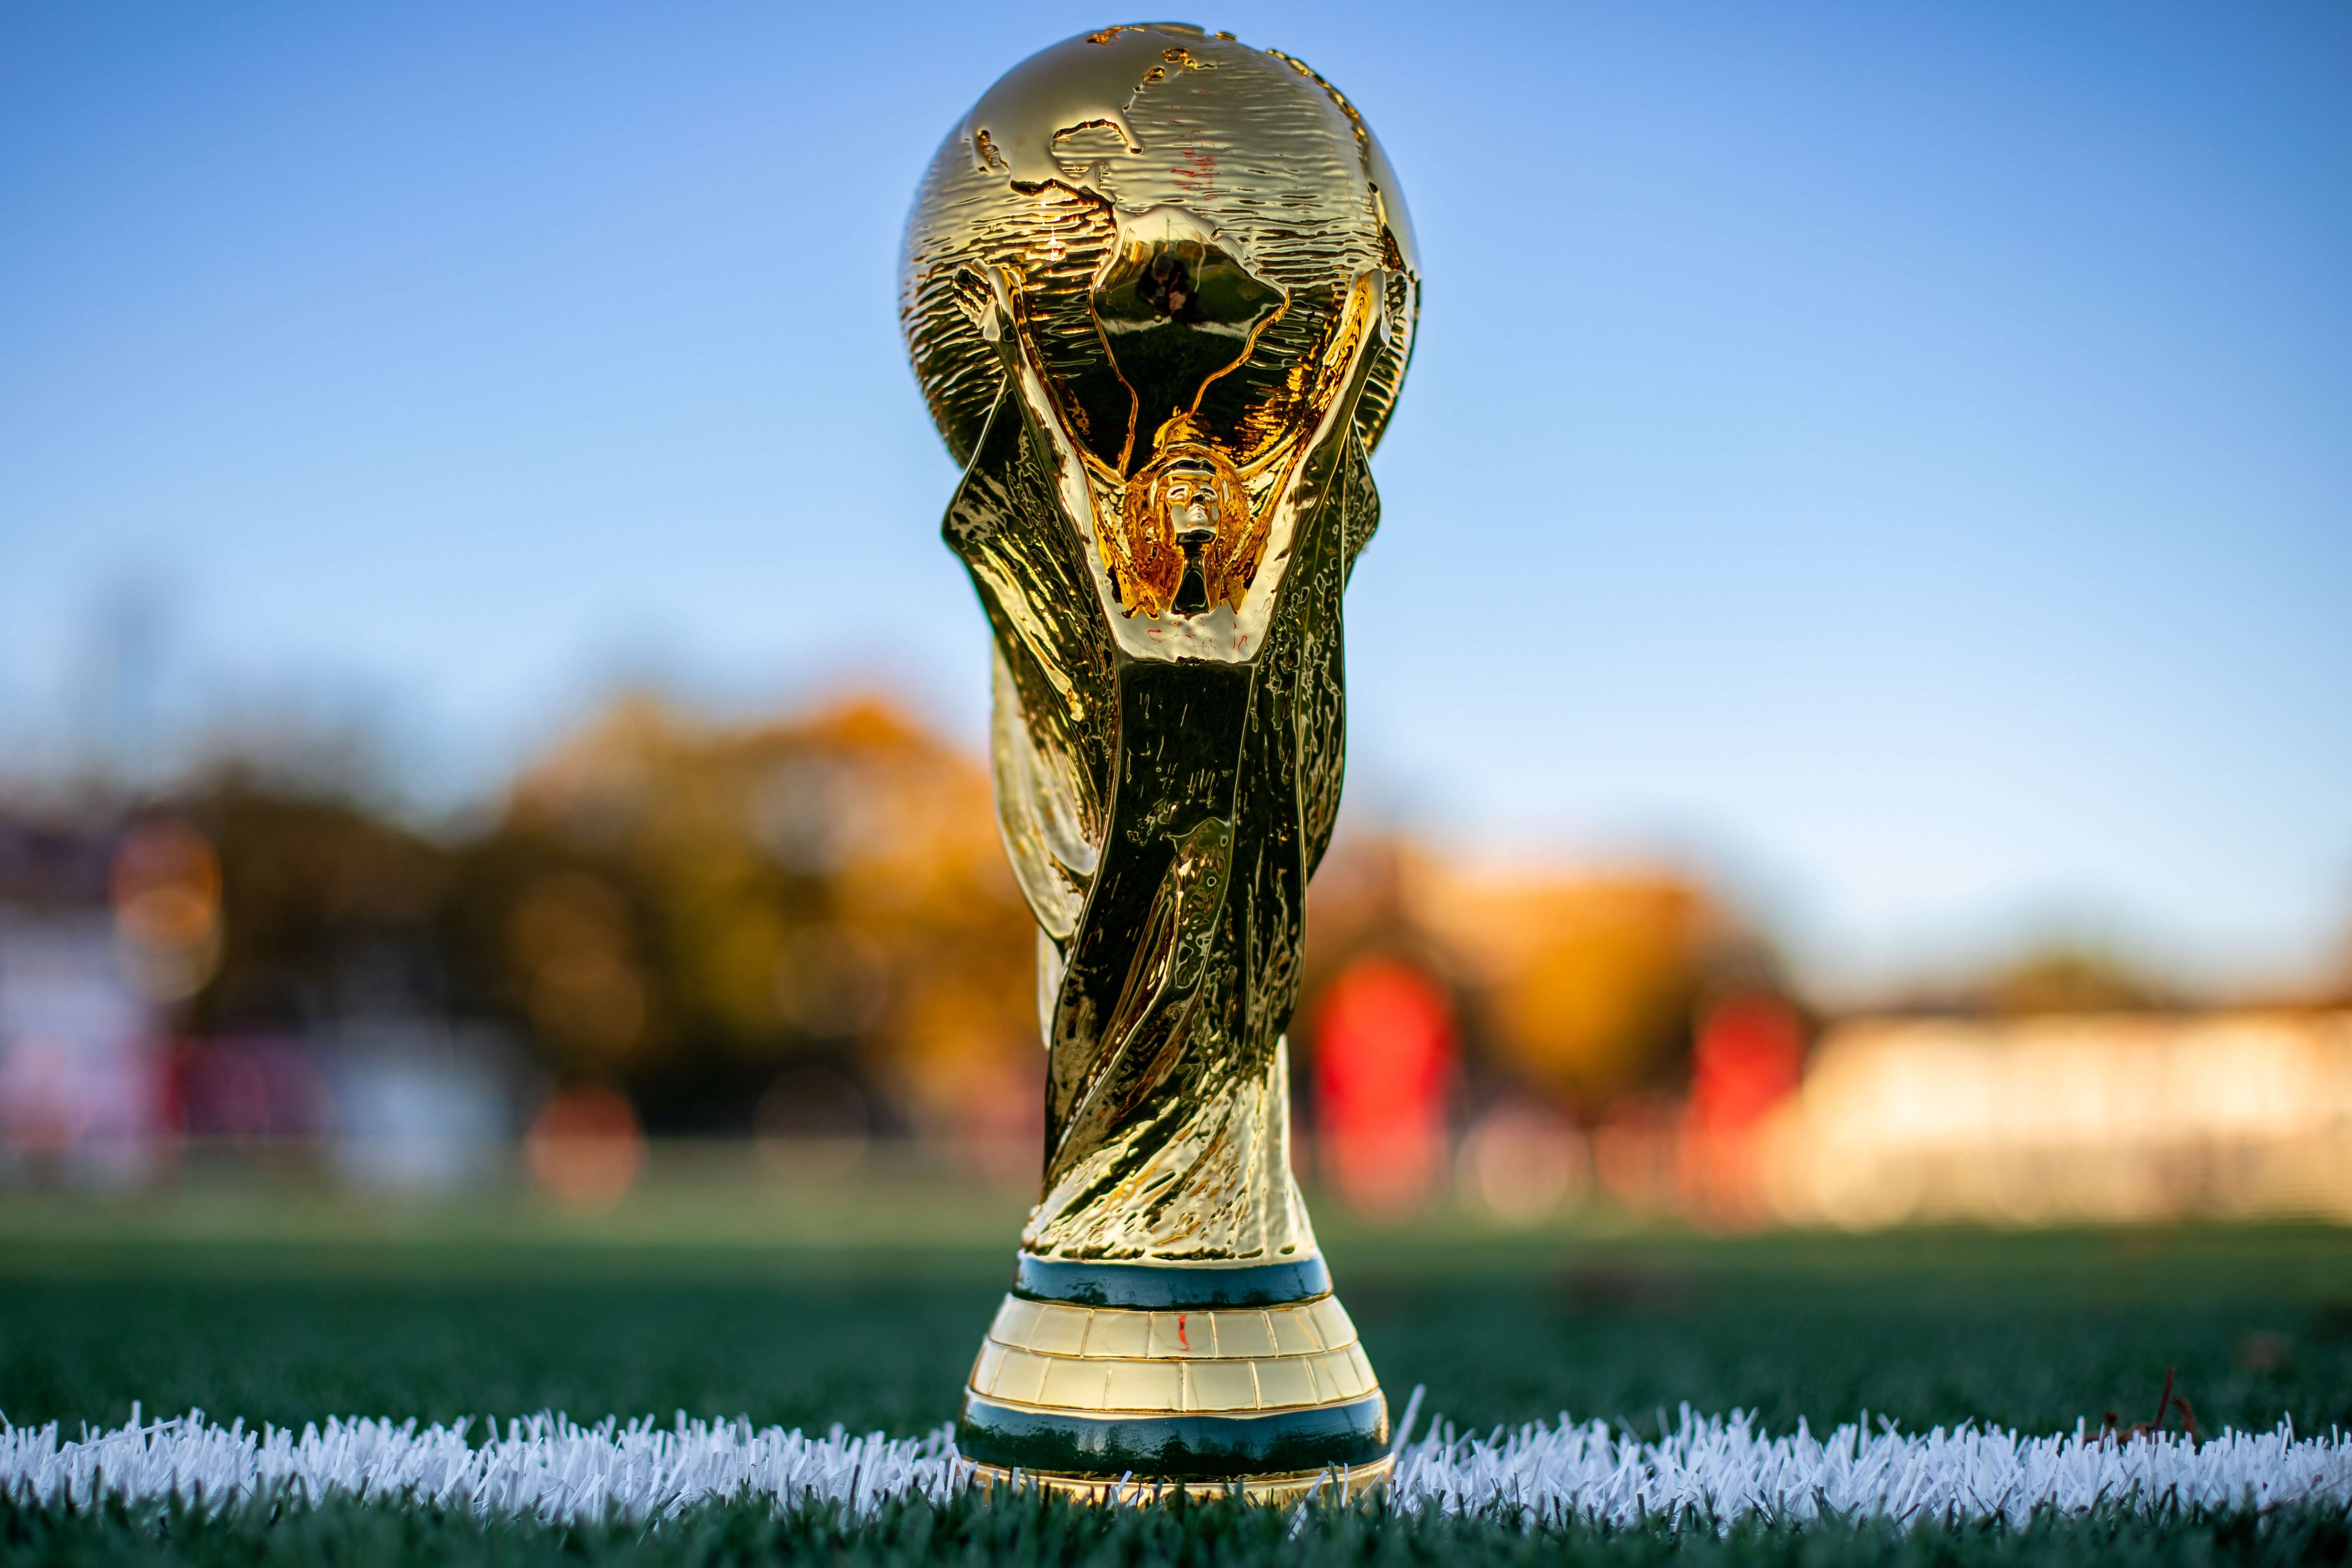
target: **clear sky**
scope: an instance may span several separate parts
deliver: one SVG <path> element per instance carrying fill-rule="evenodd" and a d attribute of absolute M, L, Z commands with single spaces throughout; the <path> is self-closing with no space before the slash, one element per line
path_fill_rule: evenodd
<path fill-rule="evenodd" d="M 1252 5 L 1189 18 L 1306 58 L 1368 114 L 1408 189 L 1427 277 L 1419 356 L 1376 468 L 1387 517 L 1349 598 L 1353 805 L 1513 854 L 1687 854 L 1727 875 L 1824 974 L 1929 963 L 2046 928 L 2100 933 L 2215 974 L 2315 964 L 2352 925 L 2352 11 L 2332 5 Z M 487 784 L 615 677 L 651 672 L 746 703 L 877 672 L 975 740 L 986 695 L 982 624 L 935 526 L 955 479 L 903 363 L 893 304 L 898 226 L 919 170 L 971 100 L 1028 51 L 1120 16 L 1087 7 L 995 5 L 21 6 L 0 35 L 0 746 L 37 760 L 89 720 L 93 629 L 127 594 L 163 603 L 159 713 L 322 705 L 373 714 L 429 790 Z"/>

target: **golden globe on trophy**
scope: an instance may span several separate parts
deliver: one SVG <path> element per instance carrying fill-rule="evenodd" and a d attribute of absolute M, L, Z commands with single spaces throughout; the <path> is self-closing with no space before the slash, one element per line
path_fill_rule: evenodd
<path fill-rule="evenodd" d="M 1368 460 L 1395 402 L 1409 357 L 1420 289 L 1412 237 L 1394 176 L 1368 125 L 1338 90 L 1296 58 L 1181 24 L 1113 26 L 1047 47 L 1006 73 L 946 139 L 922 183 L 905 233 L 902 324 L 934 421 L 964 470 L 943 533 L 968 568 L 994 633 L 992 769 L 1005 847 L 1038 924 L 1038 1009 L 1049 1063 L 1042 1194 L 1021 1237 L 1013 1281 L 970 1373 L 956 1442 L 987 1480 L 1023 1476 L 1082 1496 L 1142 1496 L 1179 1485 L 1274 1500 L 1378 1485 L 1391 1464 L 1386 1401 L 1332 1285 L 1291 1172 L 1286 1033 L 1298 998 L 1306 887 L 1330 838 L 1344 773 L 1342 588 L 1379 516 Z"/>

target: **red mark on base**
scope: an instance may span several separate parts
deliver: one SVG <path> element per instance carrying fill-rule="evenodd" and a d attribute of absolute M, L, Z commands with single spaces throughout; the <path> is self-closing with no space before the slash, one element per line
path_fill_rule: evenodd
<path fill-rule="evenodd" d="M 1177 1324 L 1180 1345 L 1183 1348 L 1189 1349 L 1189 1342 L 1186 1336 L 1186 1314 L 1179 1314 Z"/>

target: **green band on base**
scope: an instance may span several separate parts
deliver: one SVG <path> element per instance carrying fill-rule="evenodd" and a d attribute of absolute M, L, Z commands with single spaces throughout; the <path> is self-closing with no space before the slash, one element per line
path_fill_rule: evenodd
<path fill-rule="evenodd" d="M 1320 1255 L 1276 1263 L 1233 1266 L 1211 1266 L 1044 1259 L 1024 1253 L 1018 1256 L 1012 1293 L 1029 1300 L 1157 1310 L 1280 1306 L 1330 1293 L 1330 1275 Z"/>

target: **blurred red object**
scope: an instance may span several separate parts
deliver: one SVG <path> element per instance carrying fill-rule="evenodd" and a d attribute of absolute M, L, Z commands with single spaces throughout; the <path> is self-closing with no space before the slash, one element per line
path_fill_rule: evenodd
<path fill-rule="evenodd" d="M 1318 1121 L 1325 1169 L 1347 1204 L 1365 1212 L 1394 1214 L 1409 1210 L 1429 1198 L 1445 1167 L 1447 1091 L 1456 1059 L 1456 1033 L 1452 1009 L 1443 990 L 1423 971 L 1398 959 L 1358 959 L 1329 985 L 1318 1012 L 1314 1038 Z"/>
<path fill-rule="evenodd" d="M 610 1090 L 592 1088 L 567 1091 L 551 1100 L 535 1118 L 524 1142 L 527 1163 L 537 1183 L 563 1207 L 603 1210 L 618 1203 L 634 1183 L 645 1161 L 645 1140 L 631 1102 Z"/>
<path fill-rule="evenodd" d="M 1802 1023 L 1792 1006 L 1777 994 L 1752 991 L 1730 996 L 1708 1010 L 1696 1036 L 1692 1088 L 1685 1114 L 1687 1128 L 1704 1133 L 1742 1133 L 1752 1130 L 1774 1107 L 1796 1090 L 1801 1075 L 1804 1044 Z"/>
<path fill-rule="evenodd" d="M 1680 1172 L 1685 1201 L 1695 1217 L 1738 1228 L 1759 1221 L 1765 1211 L 1756 1131 L 1771 1111 L 1799 1089 L 1806 1044 L 1803 1022 L 1791 1004 L 1773 991 L 1753 991 L 1735 994 L 1707 1009 L 1695 1035 L 1691 1090 L 1682 1116 Z"/>

